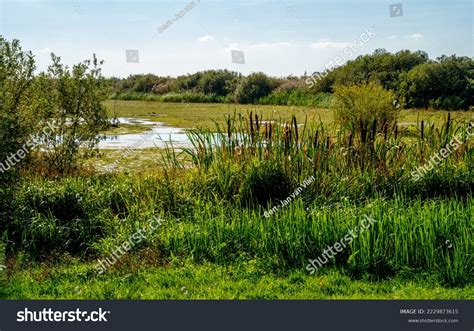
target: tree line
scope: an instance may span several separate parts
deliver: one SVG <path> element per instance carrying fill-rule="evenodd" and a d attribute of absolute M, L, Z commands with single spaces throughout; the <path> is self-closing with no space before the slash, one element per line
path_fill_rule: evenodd
<path fill-rule="evenodd" d="M 331 106 L 332 94 L 338 86 L 347 86 L 374 82 L 395 93 L 403 106 L 410 108 L 428 108 L 454 110 L 467 109 L 474 105 L 474 60 L 468 57 L 452 55 L 430 59 L 425 52 L 404 50 L 393 54 L 383 49 L 379 49 L 370 54 L 360 56 L 340 66 L 327 71 L 288 77 L 271 77 L 259 72 L 245 76 L 237 72 L 226 70 L 210 70 L 174 77 L 165 77 L 152 74 L 132 75 L 126 78 L 109 78 L 108 82 L 112 91 L 112 98 L 130 100 L 136 99 L 147 100 L 156 100 L 168 102 L 219 102 L 249 104 L 269 104 L 315 106 Z"/>

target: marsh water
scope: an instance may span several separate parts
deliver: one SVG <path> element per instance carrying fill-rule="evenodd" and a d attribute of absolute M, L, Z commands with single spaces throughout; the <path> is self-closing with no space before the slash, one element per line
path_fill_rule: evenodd
<path fill-rule="evenodd" d="M 117 119 L 120 124 L 143 125 L 151 126 L 149 130 L 143 133 L 127 134 L 107 135 L 104 140 L 100 141 L 99 146 L 100 149 L 115 149 L 138 148 L 149 148 L 154 147 L 163 148 L 171 144 L 175 147 L 181 148 L 191 146 L 190 142 L 186 134 L 182 129 L 165 125 L 164 123 L 135 118 L 129 118 L 121 117 Z"/>

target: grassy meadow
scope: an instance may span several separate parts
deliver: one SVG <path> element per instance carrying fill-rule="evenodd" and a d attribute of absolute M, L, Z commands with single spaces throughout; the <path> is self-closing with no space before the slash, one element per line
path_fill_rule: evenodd
<path fill-rule="evenodd" d="M 106 101 L 109 111 L 119 117 L 145 118 L 188 130 L 191 147 L 183 149 L 145 149 L 136 151 L 121 163 L 117 172 L 104 174 L 94 169 L 113 161 L 121 151 L 106 151 L 104 157 L 84 160 L 89 169 L 77 175 L 58 178 L 46 178 L 31 174 L 24 177 L 15 192 L 5 196 L 12 220 L 9 225 L 7 242 L 12 243 L 3 257 L 6 270 L 1 275 L 0 297 L 14 299 L 327 299 L 474 299 L 472 239 L 474 223 L 474 140 L 466 134 L 474 117 L 474 112 L 426 111 L 402 110 L 397 125 L 377 130 L 377 123 L 372 123 L 360 132 L 341 128 L 335 124 L 333 110 L 300 107 L 211 104 L 177 104 L 137 101 Z M 309 259 L 314 259 L 356 227 L 366 215 L 377 221 L 312 275 L 306 267 Z M 462 144 L 440 165 L 416 181 L 412 180 L 411 172 L 423 164 L 455 135 L 460 135 Z M 98 271 L 98 261 L 104 260 L 142 229 L 147 228 L 154 216 L 164 220 L 162 225 L 134 244 L 102 273 Z M 145 127 L 120 126 L 113 134 L 141 132 Z M 298 194 L 285 207 L 280 204 L 297 190 Z M 312 176 L 316 179 L 300 191 L 301 183 Z M 268 217 L 264 214 L 275 207 L 276 211 Z"/>
<path fill-rule="evenodd" d="M 148 101 L 135 101 L 107 100 L 105 104 L 111 116 L 145 118 L 153 121 L 162 122 L 170 126 L 181 128 L 201 128 L 216 131 L 215 123 L 225 124 L 225 116 L 236 112 L 244 115 L 252 112 L 268 120 L 289 121 L 294 114 L 299 124 L 305 121 L 329 124 L 334 124 L 334 113 L 332 109 L 309 107 L 283 106 L 277 105 L 251 105 L 229 104 L 195 103 L 168 103 Z M 414 109 L 402 109 L 400 113 L 399 122 L 404 125 L 411 125 L 423 120 L 440 124 L 446 120 L 447 112 L 440 110 Z M 451 112 L 452 120 L 474 120 L 474 111 L 469 111 Z"/>

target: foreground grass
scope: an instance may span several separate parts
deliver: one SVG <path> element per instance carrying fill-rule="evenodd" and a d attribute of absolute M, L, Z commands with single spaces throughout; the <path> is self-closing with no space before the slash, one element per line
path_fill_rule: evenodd
<path fill-rule="evenodd" d="M 268 119 L 289 121 L 293 113 L 296 117 L 298 123 L 303 123 L 307 115 L 308 122 L 321 122 L 324 124 L 330 124 L 334 123 L 334 115 L 332 110 L 310 107 L 259 105 L 220 104 L 180 103 L 166 103 L 150 101 L 129 101 L 109 100 L 104 103 L 112 114 L 123 117 L 132 117 L 145 118 L 159 122 L 163 122 L 168 125 L 181 128 L 203 128 L 215 130 L 215 123 L 224 124 L 224 116 L 236 112 L 244 115 L 252 111 L 257 114 L 262 115 L 264 119 Z M 423 119 L 432 121 L 437 125 L 443 122 L 447 112 L 445 111 L 421 110 L 401 110 L 400 115 L 399 122 L 407 126 Z M 462 111 L 452 112 L 452 120 L 461 120 L 474 119 L 474 112 Z"/>
<path fill-rule="evenodd" d="M 375 282 L 367 280 L 353 280 L 342 272 L 334 269 L 328 269 L 318 276 L 311 276 L 303 271 L 296 271 L 282 275 L 262 273 L 255 267 L 256 261 L 232 265 L 227 267 L 210 264 L 197 265 L 192 263 L 172 264 L 167 266 L 145 265 L 141 256 L 126 257 L 123 265 L 100 276 L 94 276 L 93 263 L 76 262 L 65 264 L 38 264 L 22 270 L 16 270 L 4 281 L 0 293 L 1 299 L 181 299 L 474 299 L 474 286 L 470 285 L 462 288 L 443 288 L 431 275 L 399 275 L 393 278 Z"/>

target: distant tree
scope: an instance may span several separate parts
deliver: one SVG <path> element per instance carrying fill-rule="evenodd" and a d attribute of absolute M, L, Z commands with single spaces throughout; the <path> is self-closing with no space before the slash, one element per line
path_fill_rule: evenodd
<path fill-rule="evenodd" d="M 197 73 L 180 76 L 173 80 L 171 84 L 171 90 L 174 92 L 195 92 L 198 90 L 199 82 L 201 78 L 202 74 L 202 72 L 197 72 Z"/>
<path fill-rule="evenodd" d="M 466 109 L 473 104 L 474 86 L 474 61 L 467 57 L 456 57 L 455 55 L 448 57 L 445 56 L 438 58 L 438 61 L 432 61 L 415 67 L 407 73 L 402 76 L 400 87 L 401 93 L 406 99 L 408 106 L 413 107 L 432 107 L 440 109 Z"/>
<path fill-rule="evenodd" d="M 238 76 L 237 73 L 226 70 L 210 70 L 202 73 L 199 83 L 199 92 L 206 94 L 214 94 L 218 96 L 225 96 L 232 92 L 236 85 L 236 81 Z"/>
<path fill-rule="evenodd" d="M 136 76 L 136 78 L 132 87 L 132 91 L 134 92 L 143 93 L 151 93 L 153 89 L 154 86 L 158 83 L 159 79 L 159 77 L 155 75 L 151 74 L 148 74 L 144 75 L 140 75 Z"/>
<path fill-rule="evenodd" d="M 242 79 L 236 89 L 234 96 L 235 102 L 243 104 L 255 103 L 261 98 L 267 95 L 278 85 L 263 73 L 254 73 Z"/>
<path fill-rule="evenodd" d="M 381 84 L 384 88 L 398 91 L 399 81 L 401 73 L 407 72 L 416 66 L 428 61 L 428 57 L 426 53 L 420 51 L 414 52 L 403 50 L 393 54 L 388 52 L 384 49 L 376 49 L 373 54 L 360 56 L 353 60 L 349 61 L 345 64 L 319 76 L 314 88 L 316 92 L 333 92 L 333 87 L 341 85 L 351 85 L 373 81 Z"/>

